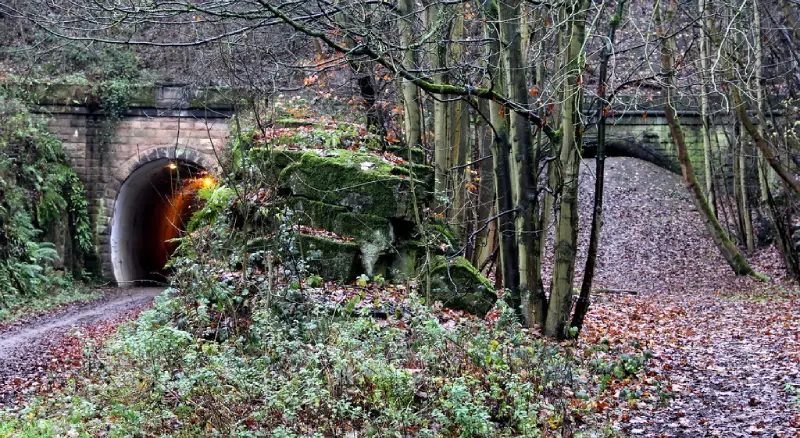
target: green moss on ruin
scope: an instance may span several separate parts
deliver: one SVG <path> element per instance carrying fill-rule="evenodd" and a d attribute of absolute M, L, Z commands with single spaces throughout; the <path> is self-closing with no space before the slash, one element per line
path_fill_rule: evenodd
<path fill-rule="evenodd" d="M 360 249 L 358 243 L 339 241 L 326 238 L 301 234 L 298 239 L 302 254 L 307 261 L 311 272 L 317 274 L 326 279 L 346 282 L 355 279 L 359 270 L 359 257 Z"/>
<path fill-rule="evenodd" d="M 440 301 L 447 307 L 466 311 L 483 317 L 493 306 L 497 298 L 492 283 L 479 273 L 477 269 L 463 257 L 448 259 L 442 256 L 435 256 L 431 262 L 430 275 L 432 299 Z"/>
<path fill-rule="evenodd" d="M 409 179 L 392 174 L 392 165 L 372 155 L 344 150 L 332 150 L 325 157 L 312 153 L 305 154 L 300 161 L 286 167 L 280 175 L 281 184 L 295 196 L 300 196 L 349 208 L 354 212 L 389 218 L 413 219 L 411 187 Z M 421 205 L 426 198 L 425 183 L 417 181 L 418 186 L 417 193 L 418 201 Z"/>
<path fill-rule="evenodd" d="M 425 161 L 424 155 L 424 151 L 420 148 L 413 147 L 411 148 L 401 145 L 391 145 L 386 148 L 387 151 L 405 160 L 410 161 L 414 163 L 421 164 Z"/>

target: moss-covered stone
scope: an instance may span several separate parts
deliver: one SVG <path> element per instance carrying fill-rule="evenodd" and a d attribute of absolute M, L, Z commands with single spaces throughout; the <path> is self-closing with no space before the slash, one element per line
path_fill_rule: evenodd
<path fill-rule="evenodd" d="M 273 126 L 276 128 L 289 128 L 304 127 L 313 126 L 316 122 L 312 119 L 300 119 L 286 118 L 284 119 L 280 119 L 275 121 Z"/>
<path fill-rule="evenodd" d="M 424 253 L 424 249 L 421 243 L 413 241 L 410 242 L 406 241 L 395 248 L 395 255 L 391 260 L 389 267 L 388 278 L 394 282 L 403 282 L 408 281 L 416 276 L 416 267 L 420 254 Z"/>
<path fill-rule="evenodd" d="M 313 152 L 298 150 L 287 150 L 257 147 L 249 150 L 250 159 L 262 170 L 273 169 L 278 172 L 291 164 L 297 163 L 301 161 L 303 156 L 307 154 L 316 154 Z"/>
<path fill-rule="evenodd" d="M 302 255 L 308 263 L 310 272 L 317 274 L 325 279 L 346 282 L 355 279 L 359 270 L 359 259 L 360 249 L 358 243 L 338 241 L 326 238 L 301 234 L 298 239 Z"/>
<path fill-rule="evenodd" d="M 324 157 L 311 153 L 303 154 L 301 161 L 287 166 L 280 175 L 281 185 L 295 196 L 299 196 L 345 207 L 356 213 L 368 214 L 385 218 L 399 218 L 407 220 L 414 220 L 413 198 L 409 179 L 391 174 L 393 166 L 369 154 L 362 154 L 344 150 L 328 151 L 332 155 Z M 417 200 L 422 205 L 426 198 L 425 184 L 421 181 L 417 181 Z"/>
<path fill-rule="evenodd" d="M 349 237 L 356 237 L 351 234 L 343 233 L 338 225 L 339 222 L 337 218 L 341 214 L 348 213 L 346 208 L 301 197 L 292 197 L 287 202 L 287 206 L 295 212 L 294 220 L 297 224 L 330 231 L 342 235 Z"/>
<path fill-rule="evenodd" d="M 420 164 L 408 163 L 407 164 L 399 165 L 392 171 L 393 174 L 402 175 L 409 177 L 413 176 L 417 180 L 421 181 L 429 187 L 433 187 L 435 179 L 434 167 Z"/>
<path fill-rule="evenodd" d="M 131 87 L 128 105 L 131 107 L 152 108 L 157 107 L 157 87 L 153 85 L 136 85 Z"/>
<path fill-rule="evenodd" d="M 456 250 L 461 247 L 461 243 L 456 235 L 447 223 L 443 220 L 435 218 L 430 218 L 430 222 L 426 224 L 426 237 L 434 249 L 435 251 L 442 252 L 446 254 L 452 254 L 454 250 Z"/>
<path fill-rule="evenodd" d="M 448 259 L 442 256 L 435 256 L 431 263 L 430 275 L 432 299 L 442 302 L 446 307 L 466 311 L 483 317 L 493 306 L 497 297 L 491 282 L 483 276 L 464 257 L 457 257 L 453 259 Z"/>
<path fill-rule="evenodd" d="M 190 89 L 187 101 L 187 108 L 192 109 L 228 109 L 232 108 L 239 98 L 239 94 L 238 90 L 230 88 L 200 88 L 198 89 Z"/>
<path fill-rule="evenodd" d="M 303 198 L 297 197 L 291 199 L 288 203 L 295 212 L 295 221 L 299 224 L 330 231 L 342 236 L 355 238 L 359 246 L 360 250 L 363 272 L 370 276 L 377 275 L 379 259 L 391 251 L 394 243 L 394 235 L 392 226 L 389 220 L 375 216 L 348 212 L 344 207 L 337 206 Z"/>
<path fill-rule="evenodd" d="M 388 219 L 371 215 L 351 213 L 341 213 L 336 219 L 336 223 L 333 228 L 336 233 L 356 238 L 360 248 L 362 266 L 366 275 L 373 276 L 378 274 L 378 264 L 381 257 L 391 252 L 395 238 L 392 225 Z"/>
<path fill-rule="evenodd" d="M 401 145 L 391 145 L 386 148 L 387 151 L 403 159 L 410 161 L 414 163 L 420 164 L 424 163 L 424 151 L 420 148 L 409 148 L 405 146 Z"/>

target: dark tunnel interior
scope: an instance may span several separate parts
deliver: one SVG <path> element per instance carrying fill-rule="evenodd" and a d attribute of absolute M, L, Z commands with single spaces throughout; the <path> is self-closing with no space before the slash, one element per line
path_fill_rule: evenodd
<path fill-rule="evenodd" d="M 650 149 L 643 144 L 627 141 L 609 141 L 606 145 L 605 157 L 628 157 L 637 158 L 651 163 L 676 173 L 680 173 L 680 168 L 675 161 L 663 156 L 660 152 Z M 595 141 L 587 140 L 581 152 L 581 157 L 584 159 L 595 158 L 597 154 L 597 145 Z"/>
<path fill-rule="evenodd" d="M 178 243 L 169 241 L 182 235 L 192 214 L 198 207 L 197 190 L 204 186 L 213 185 L 213 181 L 202 167 L 189 162 L 164 158 L 146 163 L 135 170 L 124 182 L 116 199 L 111 232 L 111 255 L 115 278 L 118 284 L 165 283 L 168 273 L 164 266 L 176 248 Z"/>

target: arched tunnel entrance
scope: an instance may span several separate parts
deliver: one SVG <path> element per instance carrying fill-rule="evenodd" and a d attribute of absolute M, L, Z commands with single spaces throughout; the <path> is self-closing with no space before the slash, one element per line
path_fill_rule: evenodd
<path fill-rule="evenodd" d="M 663 152 L 656 148 L 649 146 L 647 142 L 637 142 L 629 140 L 613 139 L 608 139 L 606 145 L 606 157 L 628 157 L 637 158 L 654 164 L 663 168 L 679 174 L 681 173 L 681 169 L 677 159 L 666 156 Z M 585 142 L 581 157 L 585 159 L 591 158 L 595 158 L 597 153 L 597 147 L 596 140 L 592 138 L 588 138 Z"/>
<path fill-rule="evenodd" d="M 178 245 L 170 239 L 181 236 L 192 213 L 198 208 L 197 189 L 214 184 L 205 169 L 198 165 L 187 161 L 162 158 L 145 163 L 132 172 L 121 186 L 114 207 L 111 231 L 111 256 L 115 279 L 119 285 L 146 282 L 164 282 L 168 273 L 164 266 Z"/>

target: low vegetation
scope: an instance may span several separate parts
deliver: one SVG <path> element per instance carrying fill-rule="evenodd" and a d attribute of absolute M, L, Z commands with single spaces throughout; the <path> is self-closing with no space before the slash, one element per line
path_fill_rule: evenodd
<path fill-rule="evenodd" d="M 0 319 L 10 320 L 20 313 L 21 306 L 45 309 L 55 303 L 86 298 L 80 293 L 55 297 L 61 290 L 68 289 L 74 276 L 85 276 L 84 262 L 91 259 L 93 252 L 87 208 L 83 185 L 66 161 L 60 141 L 47 131 L 44 120 L 30 114 L 24 103 L 0 91 L 0 194 Z M 52 242 L 61 242 L 59 248 Z"/>
<path fill-rule="evenodd" d="M 167 434 L 179 436 L 531 436 L 582 433 L 613 434 L 601 414 L 605 405 L 596 403 L 612 382 L 635 381 L 649 358 L 641 349 L 631 356 L 611 354 L 609 344 L 578 350 L 575 343 L 555 344 L 522 327 L 516 314 L 501 299 L 484 319 L 434 304 L 417 282 L 388 283 L 381 275 L 362 275 L 349 285 L 323 281 L 313 266 L 317 251 L 301 251 L 302 235 L 309 230 L 295 225 L 291 210 L 280 210 L 281 200 L 250 195 L 273 191 L 268 179 L 243 171 L 240 181 L 200 192 L 208 201 L 196 215 L 171 264 L 174 270 L 171 286 L 152 308 L 119 330 L 103 349 L 85 357 L 82 370 L 60 392 L 43 394 L 26 405 L 0 413 L 0 436 L 143 436 Z M 252 238 L 265 234 L 271 229 L 271 246 L 252 248 Z M 249 153 L 237 167 L 251 170 Z M 256 205 L 261 216 L 246 215 Z"/>

